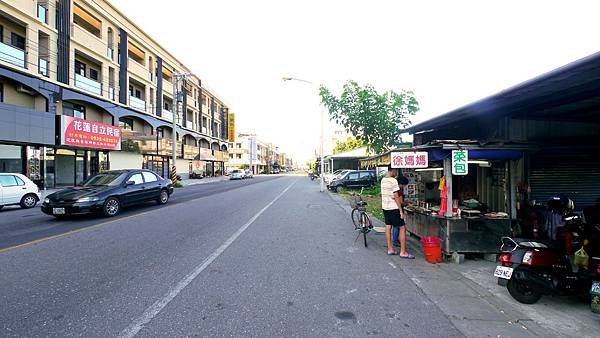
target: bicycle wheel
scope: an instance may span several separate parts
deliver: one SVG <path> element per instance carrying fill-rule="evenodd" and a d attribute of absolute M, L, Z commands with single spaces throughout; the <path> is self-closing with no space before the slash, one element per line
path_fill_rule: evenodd
<path fill-rule="evenodd" d="M 356 230 L 360 228 L 360 221 L 359 216 L 360 218 L 360 212 L 357 210 L 359 209 L 353 208 L 351 214 L 352 221 L 354 225 L 354 229 Z"/>
<path fill-rule="evenodd" d="M 360 216 L 361 230 L 363 234 L 364 242 L 364 246 L 367 247 L 367 234 L 369 231 L 369 225 L 370 221 L 366 213 L 365 212 L 361 212 Z"/>

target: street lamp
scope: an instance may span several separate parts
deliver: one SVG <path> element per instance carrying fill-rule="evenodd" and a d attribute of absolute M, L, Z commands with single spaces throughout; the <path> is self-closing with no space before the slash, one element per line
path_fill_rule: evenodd
<path fill-rule="evenodd" d="M 320 180 L 320 191 L 323 192 L 325 191 L 324 174 L 324 112 L 323 108 L 321 104 L 319 104 L 320 110 L 320 127 L 321 131 L 320 140 L 320 165 L 321 169 Z M 306 80 L 293 77 L 282 77 L 283 82 L 290 81 L 297 81 L 307 83 L 316 88 L 315 88 L 318 94 L 319 88 L 313 82 Z"/>

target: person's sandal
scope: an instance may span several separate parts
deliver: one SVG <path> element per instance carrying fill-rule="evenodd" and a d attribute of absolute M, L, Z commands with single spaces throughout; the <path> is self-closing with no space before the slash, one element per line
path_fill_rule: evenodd
<path fill-rule="evenodd" d="M 415 256 L 410 254 L 405 255 L 407 256 L 400 255 L 398 256 L 402 259 L 415 259 Z"/>

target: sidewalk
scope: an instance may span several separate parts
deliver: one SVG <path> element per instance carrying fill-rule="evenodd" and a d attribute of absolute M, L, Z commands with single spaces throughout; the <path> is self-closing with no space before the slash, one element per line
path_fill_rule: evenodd
<path fill-rule="evenodd" d="M 407 241 L 408 251 L 416 256 L 416 264 L 407 265 L 401 263 L 397 256 L 391 256 L 403 272 L 411 279 L 430 301 L 443 311 L 455 326 L 459 330 L 467 337 L 529 337 L 572 336 L 575 332 L 573 327 L 568 330 L 559 330 L 558 325 L 548 327 L 546 322 L 538 322 L 539 318 L 532 316 L 527 309 L 516 306 L 516 301 L 505 301 L 490 291 L 495 285 L 495 280 L 485 280 L 489 285 L 482 286 L 466 276 L 470 272 L 459 270 L 460 265 L 450 263 L 434 264 L 427 263 L 424 259 L 421 245 L 415 237 L 408 236 Z M 382 258 L 386 258 L 385 253 L 385 237 L 383 232 L 375 232 L 370 235 L 369 241 L 371 245 L 380 247 Z M 330 193 L 331 197 L 350 214 L 351 208 L 348 202 L 338 195 Z M 384 223 L 376 219 L 372 219 L 374 225 L 378 231 L 385 229 Z M 485 266 L 483 273 L 492 275 L 494 263 L 489 262 L 491 267 Z M 598 331 L 579 330 L 578 336 L 592 335 Z"/>
<path fill-rule="evenodd" d="M 181 181 L 184 187 L 187 186 L 192 185 L 205 184 L 223 181 L 229 179 L 229 176 L 220 176 L 216 177 L 207 177 L 200 179 L 182 179 Z"/>

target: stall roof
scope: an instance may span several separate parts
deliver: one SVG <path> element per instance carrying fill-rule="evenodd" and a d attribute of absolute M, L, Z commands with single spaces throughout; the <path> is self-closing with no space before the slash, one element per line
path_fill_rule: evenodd
<path fill-rule="evenodd" d="M 368 152 L 367 147 L 362 147 L 360 148 L 359 148 L 344 152 L 332 155 L 325 156 L 326 159 L 359 159 L 364 158 L 368 156 Z"/>
<path fill-rule="evenodd" d="M 600 68 L 600 52 L 593 54 L 534 78 L 504 90 L 498 93 L 408 128 L 404 131 L 414 134 L 438 128 L 445 125 L 477 117 L 495 116 L 499 118 L 507 116 L 518 117 L 525 117 L 531 119 L 550 119 L 600 123 Z"/>

